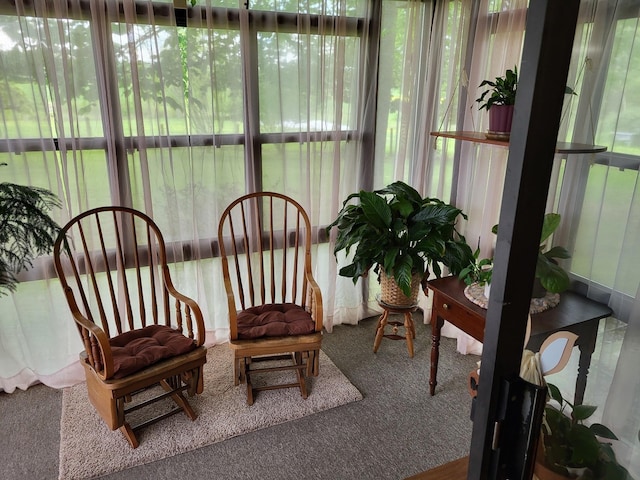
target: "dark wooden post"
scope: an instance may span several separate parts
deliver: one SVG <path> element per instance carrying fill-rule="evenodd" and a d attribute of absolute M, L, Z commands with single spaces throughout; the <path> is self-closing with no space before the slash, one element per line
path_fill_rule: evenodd
<path fill-rule="evenodd" d="M 475 412 L 468 475 L 469 480 L 505 478 L 505 465 L 514 459 L 501 457 L 500 441 L 493 435 L 505 425 L 496 425 L 503 381 L 519 374 L 526 325 L 540 236 L 551 172 L 580 0 L 532 0 L 528 9 L 523 57 L 519 72 L 520 78 L 516 102 L 499 224 L 490 301 L 487 313 L 479 388 Z"/>

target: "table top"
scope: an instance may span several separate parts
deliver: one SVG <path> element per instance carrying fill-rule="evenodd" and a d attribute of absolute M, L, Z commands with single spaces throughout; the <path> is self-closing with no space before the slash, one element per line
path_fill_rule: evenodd
<path fill-rule="evenodd" d="M 574 292 L 566 291 L 560 294 L 560 301 L 558 305 L 540 313 L 532 314 L 531 336 L 557 331 L 569 326 L 609 317 L 612 313 L 611 308 L 606 305 L 587 298 Z M 445 295 L 478 317 L 485 318 L 487 310 L 476 305 L 467 299 L 464 293 L 465 283 L 456 276 L 451 276 L 428 281 L 428 286 L 433 291 Z"/>

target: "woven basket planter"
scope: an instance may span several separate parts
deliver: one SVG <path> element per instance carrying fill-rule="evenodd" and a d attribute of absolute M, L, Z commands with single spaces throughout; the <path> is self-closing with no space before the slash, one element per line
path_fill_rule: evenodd
<path fill-rule="evenodd" d="M 394 306 L 411 306 L 416 304 L 420 286 L 422 275 L 418 274 L 414 274 L 412 277 L 411 288 L 411 296 L 407 297 L 400 289 L 397 285 L 393 276 L 388 276 L 382 268 L 380 273 L 381 295 L 380 299 L 383 303 Z"/>

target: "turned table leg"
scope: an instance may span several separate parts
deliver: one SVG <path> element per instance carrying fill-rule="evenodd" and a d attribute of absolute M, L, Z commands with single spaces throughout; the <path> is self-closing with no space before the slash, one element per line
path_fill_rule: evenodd
<path fill-rule="evenodd" d="M 439 355 L 439 347 L 441 335 L 441 329 L 444 323 L 444 319 L 434 314 L 431 321 L 432 327 L 432 341 L 431 356 L 430 377 L 429 384 L 430 396 L 434 395 L 437 382 L 437 374 Z"/>

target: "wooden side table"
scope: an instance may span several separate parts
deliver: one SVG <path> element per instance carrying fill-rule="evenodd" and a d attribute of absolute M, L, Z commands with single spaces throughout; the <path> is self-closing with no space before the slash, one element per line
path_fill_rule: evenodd
<path fill-rule="evenodd" d="M 407 347 L 410 357 L 414 357 L 414 351 L 413 340 L 416 336 L 415 326 L 413 321 L 412 314 L 418 309 L 417 305 L 401 306 L 390 305 L 383 302 L 378 299 L 379 306 L 383 309 L 383 313 L 379 318 L 374 343 L 373 352 L 376 353 L 381 343 L 383 337 L 389 338 L 393 340 L 400 340 L 405 339 L 407 343 Z M 396 321 L 388 321 L 389 314 L 402 314 L 404 317 L 404 323 Z M 392 334 L 385 334 L 385 329 L 388 325 L 393 326 Z M 404 327 L 405 332 L 404 336 L 398 334 L 399 327 Z"/>
<path fill-rule="evenodd" d="M 527 348 L 536 351 L 550 334 L 562 330 L 571 331 L 579 336 L 575 345 L 581 350 L 574 399 L 574 404 L 582 404 L 592 355 L 595 348 L 598 330 L 599 320 L 611 316 L 612 310 L 608 306 L 589 299 L 574 292 L 567 291 L 560 294 L 560 303 L 555 307 L 540 313 L 531 315 L 531 335 Z M 464 294 L 465 283 L 457 277 L 451 276 L 429 281 L 428 287 L 434 293 L 431 318 L 432 338 L 431 363 L 429 383 L 431 395 L 434 395 L 437 382 L 437 375 L 441 330 L 445 319 L 480 342 L 483 342 L 484 334 L 486 310 L 469 301 Z"/>

